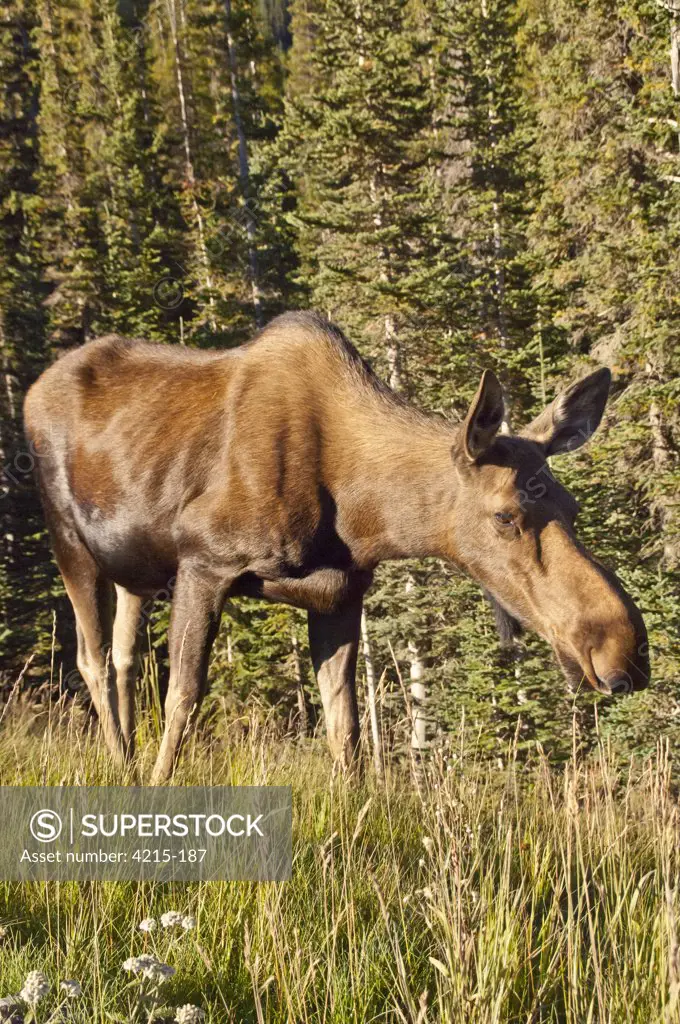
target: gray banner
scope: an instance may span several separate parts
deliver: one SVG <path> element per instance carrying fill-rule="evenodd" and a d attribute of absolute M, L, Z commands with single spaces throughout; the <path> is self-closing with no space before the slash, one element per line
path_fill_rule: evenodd
<path fill-rule="evenodd" d="M 150 880 L 154 881 L 225 880 L 283 881 L 290 878 L 292 861 L 292 796 L 290 787 L 0 787 L 0 879 L 8 881 L 49 880 Z"/>

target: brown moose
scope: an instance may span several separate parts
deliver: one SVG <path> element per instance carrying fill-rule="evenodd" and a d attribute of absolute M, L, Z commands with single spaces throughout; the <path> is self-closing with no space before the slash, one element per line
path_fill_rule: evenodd
<path fill-rule="evenodd" d="M 646 687 L 649 673 L 645 629 L 641 615 L 614 575 L 584 550 L 574 535 L 577 503 L 549 471 L 545 458 L 580 446 L 598 426 L 607 399 L 610 373 L 602 368 L 568 389 L 517 435 L 498 434 L 504 414 L 501 386 L 494 374 L 486 370 L 462 426 L 416 410 L 384 386 L 338 329 L 312 312 L 279 316 L 256 339 L 233 351 L 200 351 L 105 336 L 67 354 L 41 376 L 29 391 L 25 405 L 26 433 L 36 453 L 40 489 L 56 557 L 76 616 L 79 668 L 89 688 L 110 752 L 123 761 L 133 751 L 136 644 L 143 599 L 171 585 L 170 670 L 163 739 L 153 773 L 154 784 L 170 778 L 184 733 L 206 690 L 209 657 L 226 597 L 248 595 L 286 602 L 308 610 L 310 650 L 321 692 L 331 753 L 344 762 L 352 760 L 359 734 L 355 676 L 362 599 L 380 560 L 432 556 L 452 560 L 486 589 L 511 618 L 548 639 L 567 677 L 608 693 Z M 110 615 L 113 582 L 117 596 L 115 620 Z"/>

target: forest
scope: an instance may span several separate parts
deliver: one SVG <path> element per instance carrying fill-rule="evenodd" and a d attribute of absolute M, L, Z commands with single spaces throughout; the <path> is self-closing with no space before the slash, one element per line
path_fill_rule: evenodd
<path fill-rule="evenodd" d="M 173 345 L 233 348 L 283 310 L 314 307 L 338 324 L 391 387 L 419 406 L 457 422 L 464 414 L 484 368 L 494 369 L 503 384 L 513 429 L 530 420 L 559 389 L 601 365 L 612 369 L 613 382 L 606 420 L 591 442 L 574 456 L 552 460 L 552 470 L 580 500 L 579 533 L 587 547 L 616 571 L 643 611 L 650 636 L 652 686 L 620 702 L 567 689 L 546 645 L 530 635 L 502 648 L 490 606 L 478 586 L 439 561 L 385 564 L 367 600 L 359 674 L 362 704 L 367 687 L 376 694 L 381 745 L 396 756 L 410 747 L 414 720 L 421 754 L 445 745 L 463 720 L 478 738 L 480 757 L 502 762 L 510 743 L 521 760 L 545 753 L 555 763 L 605 741 L 620 760 L 653 753 L 660 738 L 680 754 L 680 343 L 680 7 L 677 0 L 55 0 L 5 0 L 0 17 L 0 536 L 0 687 L 34 704 L 85 691 L 75 667 L 73 618 L 54 564 L 33 480 L 34 458 L 22 430 L 22 397 L 41 371 L 64 351 L 111 332 Z M 320 717 L 301 613 L 282 606 L 234 600 L 222 624 L 211 671 L 211 700 L 239 713 L 253 709 L 294 735 L 312 732 Z M 164 680 L 167 594 L 145 608 L 146 677 Z"/>

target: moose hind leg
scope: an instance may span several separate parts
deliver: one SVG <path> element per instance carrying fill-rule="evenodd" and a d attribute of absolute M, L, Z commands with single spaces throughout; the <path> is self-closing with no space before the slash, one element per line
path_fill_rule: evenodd
<path fill-rule="evenodd" d="M 191 720 L 195 720 L 207 687 L 207 673 L 211 648 L 218 630 L 224 598 L 228 585 L 208 579 L 190 568 L 179 566 L 172 606 L 169 636 L 170 660 L 170 677 L 165 706 L 165 727 L 160 749 L 153 771 L 151 785 L 157 785 L 165 782 L 172 776 L 181 745 Z"/>
<path fill-rule="evenodd" d="M 311 656 L 323 703 L 329 745 L 333 758 L 344 767 L 349 767 L 355 757 L 359 740 L 359 718 L 356 694 L 356 667 L 360 633 L 362 600 L 358 599 L 345 606 L 342 611 L 330 614 L 308 612 L 308 626 Z"/>
<path fill-rule="evenodd" d="M 120 729 L 111 653 L 112 584 L 101 573 L 82 542 L 69 538 L 68 544 L 63 536 L 57 546 L 57 559 L 67 593 L 75 612 L 78 647 L 77 661 L 79 670 L 88 687 L 108 749 L 118 763 L 123 763 L 126 753 Z"/>
<path fill-rule="evenodd" d="M 138 669 L 139 653 L 139 625 L 143 599 L 116 584 L 116 610 L 113 627 L 112 650 L 112 659 L 115 672 L 119 719 L 122 736 L 129 758 L 134 752 L 135 706 L 135 683 Z"/>

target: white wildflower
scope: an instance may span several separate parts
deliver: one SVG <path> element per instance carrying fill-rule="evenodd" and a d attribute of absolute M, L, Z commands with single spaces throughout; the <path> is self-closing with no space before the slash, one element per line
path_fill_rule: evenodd
<path fill-rule="evenodd" d="M 50 988 L 50 984 L 45 974 L 39 971 L 31 971 L 27 976 L 20 994 L 20 998 L 26 1003 L 32 1006 L 36 1004 L 49 993 Z"/>
<path fill-rule="evenodd" d="M 157 961 L 143 970 L 144 977 L 158 984 L 161 984 L 172 977 L 176 973 L 174 968 L 166 964 Z"/>
<path fill-rule="evenodd" d="M 175 1020 L 177 1024 L 202 1024 L 205 1020 L 205 1012 L 197 1006 L 191 1004 L 187 1004 L 177 1009 Z"/>
<path fill-rule="evenodd" d="M 135 974 L 140 974 L 158 962 L 156 958 L 150 954 L 143 954 L 139 956 L 127 959 L 123 964 L 123 969 L 131 972 Z"/>
<path fill-rule="evenodd" d="M 157 924 L 156 920 L 153 918 L 146 918 L 140 922 L 139 927 L 138 925 L 140 931 L 150 933 L 156 928 Z"/>
<path fill-rule="evenodd" d="M 432 854 L 434 850 L 434 842 L 431 837 L 426 836 L 422 838 L 422 844 L 428 854 Z"/>
<path fill-rule="evenodd" d="M 161 962 L 154 956 L 150 954 L 143 954 L 139 956 L 130 958 L 124 962 L 123 968 L 137 975 L 141 974 L 145 978 L 159 984 L 169 979 L 176 973 L 174 968 Z"/>
<path fill-rule="evenodd" d="M 167 912 L 161 916 L 161 926 L 165 929 L 181 926 L 183 921 L 183 915 L 175 910 Z"/>
<path fill-rule="evenodd" d="M 187 915 L 183 917 L 181 924 L 182 928 L 186 931 L 193 930 L 196 926 L 196 918 L 192 915 Z"/>
<path fill-rule="evenodd" d="M 75 998 L 82 995 L 82 989 L 80 984 L 77 980 L 67 979 L 60 983 L 60 989 L 64 990 L 68 998 Z"/>

